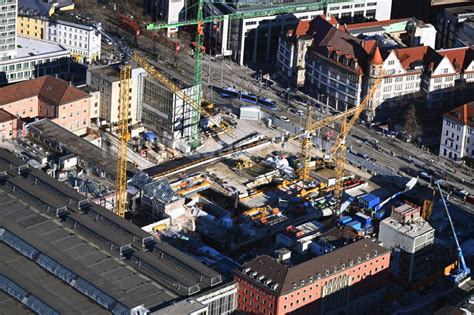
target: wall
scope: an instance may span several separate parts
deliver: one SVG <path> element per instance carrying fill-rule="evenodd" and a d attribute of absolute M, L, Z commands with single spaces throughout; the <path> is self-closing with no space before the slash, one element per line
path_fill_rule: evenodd
<path fill-rule="evenodd" d="M 90 124 L 90 112 L 91 104 L 93 97 L 90 97 L 72 102 L 56 107 L 56 118 L 52 119 L 52 121 L 64 128 L 75 133 L 76 134 L 81 135 L 86 133 L 86 129 Z"/>
<path fill-rule="evenodd" d="M 13 120 L 5 121 L 0 123 L 0 140 L 1 142 L 5 142 L 6 140 L 10 140 L 17 137 L 17 133 L 19 125 L 19 123 L 17 119 L 11 119 Z"/>
<path fill-rule="evenodd" d="M 46 39 L 46 19 L 44 18 L 24 16 L 18 16 L 17 21 L 17 32 L 22 35 L 26 37 L 42 40 Z"/>

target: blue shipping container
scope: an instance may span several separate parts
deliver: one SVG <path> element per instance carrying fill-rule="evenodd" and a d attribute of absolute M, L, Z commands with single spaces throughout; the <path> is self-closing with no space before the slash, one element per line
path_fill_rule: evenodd
<path fill-rule="evenodd" d="M 364 228 L 368 226 L 370 226 L 371 222 L 371 217 L 368 216 L 360 212 L 359 212 L 357 213 L 356 214 L 355 219 L 360 222 Z"/>
<path fill-rule="evenodd" d="M 356 221 L 352 221 L 347 224 L 347 226 L 348 226 L 352 227 L 354 230 L 359 231 L 362 229 L 361 224 L 360 222 Z"/>
<path fill-rule="evenodd" d="M 348 216 L 343 216 L 339 218 L 338 221 L 341 224 L 345 225 L 353 220 L 352 219 L 352 218 Z"/>
<path fill-rule="evenodd" d="M 367 194 L 359 198 L 359 205 L 368 209 L 371 209 L 378 205 L 380 202 L 380 197 L 377 196 L 373 194 Z"/>

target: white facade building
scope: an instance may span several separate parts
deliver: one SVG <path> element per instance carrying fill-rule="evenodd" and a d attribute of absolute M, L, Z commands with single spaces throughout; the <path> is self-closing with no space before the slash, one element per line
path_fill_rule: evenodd
<path fill-rule="evenodd" d="M 439 154 L 440 156 L 454 160 L 458 160 L 464 157 L 474 158 L 474 103 L 470 103 L 458 107 L 452 111 L 445 114 L 443 118 L 442 133 Z"/>
<path fill-rule="evenodd" d="M 60 19 L 47 20 L 46 27 L 46 40 L 60 44 L 69 50 L 72 56 L 77 62 L 84 63 L 90 63 L 100 58 L 101 50 L 101 34 L 91 25 L 75 23 Z"/>
<path fill-rule="evenodd" d="M 329 4 L 325 12 L 325 13 L 333 15 L 336 18 L 352 17 L 363 16 L 369 18 L 375 19 L 379 21 L 384 20 L 390 20 L 391 14 L 392 0 L 354 0 L 356 1 L 351 1 L 334 4 Z"/>
<path fill-rule="evenodd" d="M 10 59 L 15 57 L 16 53 L 16 30 L 17 8 L 17 0 L 0 0 L 0 62 L 4 60 Z"/>
<path fill-rule="evenodd" d="M 100 91 L 100 109 L 99 118 L 107 124 L 117 125 L 119 114 L 119 103 L 120 91 L 119 64 L 87 70 L 86 84 Z M 129 112 L 129 125 L 135 125 L 140 121 L 141 113 L 142 96 L 143 86 L 143 79 L 146 75 L 146 71 L 144 69 L 134 67 L 131 72 Z"/>
<path fill-rule="evenodd" d="M 67 75 L 70 71 L 70 54 L 68 50 L 59 45 L 22 37 L 17 37 L 18 48 L 16 50 L 16 58 L 0 61 L 0 85 L 17 82 L 34 78 L 45 75 Z"/>

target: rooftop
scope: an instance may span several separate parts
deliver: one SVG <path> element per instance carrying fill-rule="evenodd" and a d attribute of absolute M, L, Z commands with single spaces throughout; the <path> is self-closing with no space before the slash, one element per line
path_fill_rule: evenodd
<path fill-rule="evenodd" d="M 258 257 L 243 265 L 239 274 L 247 278 L 261 286 L 274 291 L 277 296 L 284 295 L 295 290 L 295 283 L 298 288 L 302 282 L 308 284 L 312 282 L 310 279 L 317 279 L 318 275 L 322 278 L 329 276 L 341 270 L 341 264 L 350 265 L 351 260 L 356 267 L 358 257 L 362 258 L 364 263 L 367 255 L 370 257 L 377 257 L 389 253 L 389 250 L 368 239 L 363 239 L 336 250 L 324 255 L 313 258 L 307 261 L 289 268 L 280 263 L 275 259 L 269 256 L 265 255 Z M 262 274 L 265 277 L 259 282 L 254 278 Z M 270 281 L 266 287 L 264 284 L 266 279 Z M 255 276 L 251 276 L 255 272 Z"/>
<path fill-rule="evenodd" d="M 60 45 L 39 40 L 17 36 L 17 52 L 16 59 L 25 58 L 36 56 L 43 56 L 60 53 L 69 55 L 68 50 Z M 12 62 L 12 59 L 7 61 Z"/>
<path fill-rule="evenodd" d="M 474 128 L 474 102 L 470 102 L 472 103 L 465 104 L 460 106 L 449 112 L 444 114 L 444 117 L 448 118 L 457 122 L 463 125 L 468 125 L 472 128 Z"/>
<path fill-rule="evenodd" d="M 207 307 L 193 298 L 182 300 L 172 304 L 172 305 L 168 306 L 150 314 L 151 315 L 167 315 L 171 314 L 182 315 L 193 314 L 203 310 L 208 308 Z"/>
<path fill-rule="evenodd" d="M 12 114 L 11 114 L 3 109 L 0 109 L 0 123 L 2 123 L 10 121 L 16 119 L 16 116 Z M 1 92 L 1 88 L 0 90 Z"/>
<path fill-rule="evenodd" d="M 381 221 L 380 226 L 385 225 L 389 227 L 410 238 L 415 238 L 435 230 L 428 222 L 427 222 L 421 218 L 413 222 L 408 224 L 404 224 L 390 217 Z"/>
<path fill-rule="evenodd" d="M 469 16 L 474 15 L 474 5 L 469 5 L 471 6 L 464 6 L 447 8 L 444 10 L 454 15 L 460 15 Z"/>
<path fill-rule="evenodd" d="M 43 141 L 45 140 L 57 151 L 64 153 L 68 152 L 74 154 L 105 173 L 108 177 L 115 178 L 116 174 L 116 158 L 100 148 L 65 129 L 48 119 L 43 119 L 31 124 L 31 134 Z M 136 173 L 136 168 L 129 164 L 128 169 L 130 173 Z"/>
<path fill-rule="evenodd" d="M 0 105 L 3 105 L 29 98 L 37 96 L 42 101 L 53 106 L 58 106 L 70 103 L 81 99 L 90 97 L 91 95 L 71 85 L 66 81 L 50 76 L 43 76 L 38 78 L 24 81 L 0 88 Z"/>
<path fill-rule="evenodd" d="M 219 284 L 222 280 L 219 274 L 169 245 L 155 239 L 137 226 L 90 202 L 86 198 L 67 186 L 58 182 L 39 170 L 29 168 L 25 163 L 4 150 L 0 150 L 0 252 L 2 263 L 11 268 L 8 278 L 13 282 L 61 313 L 84 314 L 113 312 L 118 313 L 143 304 L 147 308 L 156 307 L 175 299 L 180 295 L 185 296 L 198 292 L 203 288 Z"/>
<path fill-rule="evenodd" d="M 404 18 L 400 19 L 396 19 L 379 21 L 375 21 L 360 23 L 356 23 L 347 25 L 344 27 L 348 30 L 362 29 L 369 28 L 376 28 L 402 22 L 405 22 L 409 20 L 409 18 Z"/>
<path fill-rule="evenodd" d="M 20 15 L 36 16 L 49 16 L 51 11 L 53 7 L 53 4 L 40 0 L 19 0 L 18 3 L 18 10 Z"/>

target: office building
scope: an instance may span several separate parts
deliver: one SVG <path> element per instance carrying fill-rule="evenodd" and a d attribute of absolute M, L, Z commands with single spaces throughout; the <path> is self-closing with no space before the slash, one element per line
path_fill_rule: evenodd
<path fill-rule="evenodd" d="M 100 92 L 100 110 L 99 117 L 102 124 L 108 124 L 112 127 L 117 125 L 119 116 L 120 76 L 120 64 L 88 69 L 87 73 L 86 82 L 87 84 Z M 129 95 L 130 99 L 129 104 L 129 125 L 136 125 L 141 119 L 141 107 L 143 86 L 143 79 L 146 74 L 145 70 L 139 67 L 133 66 L 131 73 L 131 78 Z"/>
<path fill-rule="evenodd" d="M 443 122 L 439 154 L 440 156 L 451 159 L 456 161 L 462 159 L 463 157 L 474 158 L 474 103 L 469 103 L 460 106 L 449 112 L 443 115 Z"/>
<path fill-rule="evenodd" d="M 183 0 L 145 0 L 143 5 L 146 12 L 156 21 L 156 20 L 160 21 L 164 23 L 173 23 L 186 20 L 185 12 L 191 9 L 186 7 L 187 1 Z M 175 37 L 177 34 L 178 28 L 167 28 L 166 31 L 168 37 Z"/>
<path fill-rule="evenodd" d="M 187 151 L 187 141 L 191 134 L 192 128 L 192 114 L 193 110 L 192 106 L 179 97 L 176 93 L 172 92 L 155 79 L 156 78 L 148 77 L 144 79 L 142 115 L 141 115 L 143 124 L 148 128 L 156 132 L 160 142 L 171 148 L 178 148 L 182 151 Z M 191 86 L 187 87 L 183 86 L 182 92 L 190 96 L 194 94 L 195 88 Z"/>
<path fill-rule="evenodd" d="M 354 17 L 364 17 L 368 19 L 374 19 L 380 21 L 384 20 L 388 20 L 391 18 L 391 14 L 392 0 L 357 0 L 355 1 L 350 1 L 338 3 L 329 3 L 325 9 L 325 13 L 333 15 L 336 19 L 340 19 Z"/>
<path fill-rule="evenodd" d="M 0 62 L 10 59 L 14 58 L 16 54 L 16 29 L 17 7 L 17 0 L 1 0 L 0 3 Z"/>
<path fill-rule="evenodd" d="M 351 315 L 355 311 L 352 307 L 354 301 L 364 300 L 356 310 L 360 313 L 371 308 L 379 299 L 375 297 L 388 283 L 388 270 L 390 259 L 390 251 L 368 239 L 364 239 L 335 250 L 322 256 L 316 257 L 290 267 L 269 256 L 264 255 L 256 258 L 240 267 L 235 273 L 235 279 L 239 287 L 239 311 L 246 313 L 260 313 L 277 315 L 303 311 L 308 314 L 325 314 L 329 311 L 343 310 Z M 372 297 L 366 300 L 368 294 Z"/>
<path fill-rule="evenodd" d="M 385 219 L 380 222 L 378 238 L 382 245 L 392 251 L 392 257 L 390 265 L 390 272 L 402 283 L 406 284 L 413 283 L 422 279 L 432 272 L 433 263 L 432 261 L 434 237 L 434 228 L 420 216 L 420 207 L 406 203 L 392 209 L 391 217 Z"/>
<path fill-rule="evenodd" d="M 437 47 L 442 48 L 448 48 L 469 46 L 474 44 L 474 5 L 457 7 L 450 8 L 446 8 L 443 13 L 438 15 L 437 22 L 438 34 L 437 43 Z"/>

